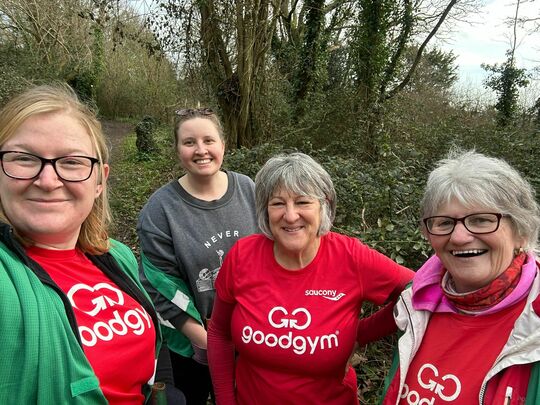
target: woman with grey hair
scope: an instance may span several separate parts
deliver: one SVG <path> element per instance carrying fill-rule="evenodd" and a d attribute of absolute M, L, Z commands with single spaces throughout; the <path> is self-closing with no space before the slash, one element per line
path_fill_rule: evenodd
<path fill-rule="evenodd" d="M 379 305 L 397 296 L 411 279 L 413 273 L 355 239 L 330 231 L 336 210 L 336 196 L 332 181 L 327 172 L 309 156 L 301 153 L 272 157 L 257 174 L 255 182 L 256 207 L 259 226 L 263 233 L 240 239 L 227 255 L 216 281 L 216 296 L 208 338 L 210 368 L 218 405 L 239 404 L 357 404 L 356 374 L 348 361 L 356 342 L 365 339 L 356 334 L 362 302 L 367 300 Z M 374 326 L 387 327 L 382 320 Z"/>
<path fill-rule="evenodd" d="M 454 151 L 430 174 L 422 203 L 422 229 L 435 253 L 416 274 L 411 287 L 403 292 L 394 312 L 397 325 L 404 332 L 398 343 L 398 351 L 392 368 L 395 372 L 388 377 L 383 404 L 508 404 L 540 404 L 540 287 L 537 258 L 532 249 L 536 247 L 540 224 L 539 208 L 531 185 L 506 162 L 471 151 L 459 152 Z"/>

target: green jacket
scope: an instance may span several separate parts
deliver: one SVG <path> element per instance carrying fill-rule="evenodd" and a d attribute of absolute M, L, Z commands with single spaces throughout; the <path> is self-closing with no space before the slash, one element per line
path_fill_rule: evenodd
<path fill-rule="evenodd" d="M 67 297 L 40 266 L 29 258 L 20 244 L 13 238 L 11 227 L 0 222 L 0 330 L 0 358 L 2 362 L 0 369 L 0 404 L 38 404 L 42 405 L 71 404 L 108 404 L 99 386 L 99 382 L 83 352 L 73 310 Z M 154 325 L 159 324 L 151 302 L 139 282 L 137 262 L 129 247 L 112 240 L 110 252 L 99 256 L 88 256 L 97 266 L 123 290 L 140 303 L 153 319 Z M 156 356 L 158 352 L 161 338 L 157 327 Z M 144 386 L 143 391 L 148 399 L 150 392 L 150 386 Z"/>
<path fill-rule="evenodd" d="M 144 271 L 144 275 L 150 284 L 164 296 L 201 324 L 203 324 L 201 316 L 195 307 L 193 298 L 186 284 L 182 279 L 166 274 L 151 263 L 141 250 L 141 264 Z M 160 319 L 160 324 L 163 337 L 169 349 L 185 357 L 191 357 L 193 353 L 192 345 L 189 339 L 166 320 Z"/>

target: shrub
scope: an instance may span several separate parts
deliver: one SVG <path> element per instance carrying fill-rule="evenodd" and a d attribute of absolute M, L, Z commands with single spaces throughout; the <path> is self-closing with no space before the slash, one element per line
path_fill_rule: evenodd
<path fill-rule="evenodd" d="M 158 121 L 154 118 L 150 116 L 146 116 L 135 126 L 136 140 L 136 145 L 140 160 L 148 159 L 149 155 L 150 155 L 158 151 L 156 143 L 154 139 L 154 133 L 156 130 L 158 125 Z"/>

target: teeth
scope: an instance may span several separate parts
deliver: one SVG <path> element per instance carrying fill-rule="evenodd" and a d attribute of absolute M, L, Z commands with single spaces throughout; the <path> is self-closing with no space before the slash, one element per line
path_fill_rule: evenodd
<path fill-rule="evenodd" d="M 206 164 L 210 162 L 210 159 L 202 159 L 194 161 L 199 164 Z"/>
<path fill-rule="evenodd" d="M 468 250 L 458 251 L 456 250 L 452 251 L 452 255 L 457 256 L 466 255 L 470 256 L 471 255 L 478 255 L 483 253 L 487 250 L 481 249 L 471 249 L 473 250 Z"/>
<path fill-rule="evenodd" d="M 289 232 L 293 232 L 301 229 L 301 227 L 297 227 L 295 228 L 284 228 L 285 231 Z"/>

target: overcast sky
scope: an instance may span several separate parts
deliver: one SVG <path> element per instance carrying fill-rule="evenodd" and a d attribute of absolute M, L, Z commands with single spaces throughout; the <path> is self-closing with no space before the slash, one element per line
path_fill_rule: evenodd
<path fill-rule="evenodd" d="M 514 16 L 516 4 L 515 0 L 487 0 L 477 15 L 471 18 L 475 23 L 471 25 L 465 23 L 456 25 L 450 40 L 441 45 L 444 49 L 451 49 L 457 57 L 456 61 L 459 66 L 460 81 L 458 87 L 487 95 L 488 91 L 483 89 L 482 82 L 487 73 L 479 66 L 483 63 L 493 64 L 505 62 L 506 52 L 510 47 L 510 39 L 513 29 L 505 24 L 505 20 Z M 540 67 L 540 33 L 528 34 L 520 28 L 517 32 L 518 46 L 516 53 L 517 68 L 525 68 Z M 524 2 L 520 4 L 519 15 L 523 17 L 540 16 L 540 0 Z M 525 97 L 529 98 L 540 97 L 540 80 L 533 80 Z"/>

